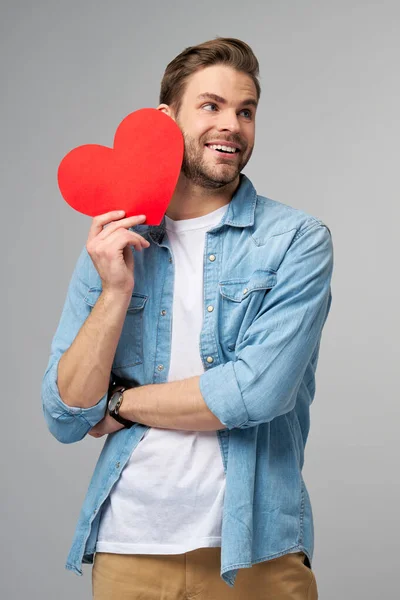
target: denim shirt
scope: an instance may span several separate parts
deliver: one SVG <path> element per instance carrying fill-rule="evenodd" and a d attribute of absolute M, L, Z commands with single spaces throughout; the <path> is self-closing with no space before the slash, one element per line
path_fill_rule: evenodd
<path fill-rule="evenodd" d="M 248 178 L 241 174 L 240 184 L 220 222 L 205 233 L 203 324 L 199 340 L 199 350 L 204 368 L 199 385 L 204 401 L 225 427 L 217 432 L 226 479 L 221 538 L 221 578 L 232 588 L 239 569 L 292 552 L 304 551 L 311 566 L 314 544 L 313 515 L 309 496 L 302 474 L 305 447 L 310 427 L 310 408 L 315 392 L 315 378 L 322 330 L 330 309 L 333 250 L 330 230 L 321 220 L 300 210 L 259 195 Z M 135 285 L 113 362 L 110 380 L 116 375 L 130 382 L 131 386 L 164 383 L 168 381 L 171 345 L 174 263 L 164 218 L 159 226 L 139 225 L 131 228 L 149 241 L 150 247 L 135 253 Z M 60 358 L 72 343 L 101 293 L 101 280 L 85 247 L 80 255 L 71 279 L 60 321 L 52 341 L 50 357 L 42 382 L 42 398 L 44 415 L 50 431 L 62 443 L 80 441 L 105 415 L 107 393 L 91 408 L 70 407 L 61 400 L 57 384 L 57 369 Z M 121 429 L 107 437 L 95 468 L 80 514 L 66 567 L 82 576 L 82 563 L 93 563 L 102 506 L 128 460 L 149 427 L 136 422 L 130 429 Z"/>

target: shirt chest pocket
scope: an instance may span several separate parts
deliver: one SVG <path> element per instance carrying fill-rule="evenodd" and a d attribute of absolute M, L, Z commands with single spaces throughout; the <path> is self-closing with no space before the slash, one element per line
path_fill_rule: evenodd
<path fill-rule="evenodd" d="M 272 289 L 276 282 L 276 272 L 269 269 L 259 269 L 246 278 L 233 278 L 219 282 L 220 309 L 219 330 L 220 341 L 231 351 L 234 350 L 235 346 L 240 342 L 244 334 L 256 317 L 259 311 L 265 295 Z"/>
<path fill-rule="evenodd" d="M 123 327 L 114 358 L 112 369 L 115 370 L 127 367 L 138 365 L 143 363 L 143 316 L 145 306 L 148 296 L 134 292 L 133 291 L 127 311 Z M 90 288 L 85 298 L 85 302 L 93 308 L 103 290 L 96 288 Z"/>

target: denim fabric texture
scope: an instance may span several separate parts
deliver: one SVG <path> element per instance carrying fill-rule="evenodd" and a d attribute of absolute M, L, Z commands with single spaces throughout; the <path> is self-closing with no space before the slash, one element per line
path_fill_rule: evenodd
<path fill-rule="evenodd" d="M 221 546 L 221 577 L 232 588 L 238 569 L 294 552 L 304 551 L 311 565 L 314 546 L 313 515 L 309 496 L 302 474 L 305 447 L 310 428 L 310 407 L 315 394 L 315 379 L 322 331 L 331 306 L 331 281 L 333 266 L 332 232 L 321 220 L 300 210 L 259 195 L 249 179 L 241 174 L 240 184 L 219 224 L 206 233 L 204 256 L 204 318 L 198 346 L 205 372 L 200 376 L 200 391 L 209 408 L 226 427 L 217 432 L 226 479 Z M 171 345 L 174 263 L 163 219 L 159 226 L 138 225 L 132 228 L 149 241 L 150 247 L 135 253 L 135 285 L 110 375 L 110 383 L 114 375 L 130 382 L 131 387 L 167 382 Z M 101 293 L 101 280 L 85 247 L 79 257 L 70 281 L 62 314 L 52 342 L 49 362 L 42 381 L 42 406 L 50 432 L 63 444 L 80 441 L 105 414 L 107 394 L 94 406 L 86 409 L 67 406 L 61 399 L 57 384 L 57 371 L 60 358 L 72 343 Z M 65 567 L 82 575 L 82 563 L 93 563 L 102 505 L 148 427 L 137 423 L 129 429 L 123 429 L 108 436 L 100 454 L 81 511 Z"/>

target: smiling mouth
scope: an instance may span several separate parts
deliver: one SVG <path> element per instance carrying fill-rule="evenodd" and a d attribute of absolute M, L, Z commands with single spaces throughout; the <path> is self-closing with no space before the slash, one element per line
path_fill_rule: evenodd
<path fill-rule="evenodd" d="M 236 157 L 239 153 L 240 155 L 240 150 L 235 148 L 235 152 L 221 150 L 219 149 L 214 149 L 210 147 L 206 144 L 205 147 L 210 151 L 213 153 L 222 157 L 230 159 Z"/>

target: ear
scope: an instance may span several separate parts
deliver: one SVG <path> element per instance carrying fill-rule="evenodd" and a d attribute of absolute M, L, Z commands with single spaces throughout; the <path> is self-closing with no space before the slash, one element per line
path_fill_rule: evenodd
<path fill-rule="evenodd" d="M 175 122 L 175 120 L 174 114 L 171 108 L 166 104 L 160 104 L 157 108 L 157 110 L 166 114 L 172 118 Z"/>

